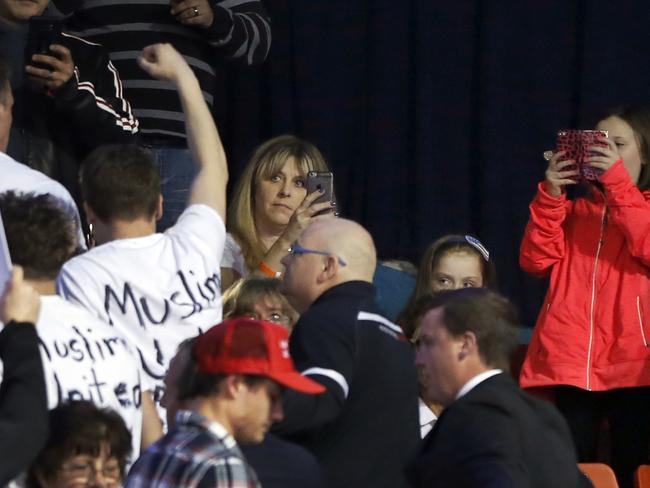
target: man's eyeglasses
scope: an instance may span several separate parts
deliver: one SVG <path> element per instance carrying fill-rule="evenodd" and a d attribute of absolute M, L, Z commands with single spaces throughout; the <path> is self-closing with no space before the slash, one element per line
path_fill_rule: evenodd
<path fill-rule="evenodd" d="M 317 250 L 306 248 L 301 246 L 294 242 L 288 249 L 289 254 L 293 256 L 305 254 L 314 254 L 326 256 L 335 256 L 337 259 L 339 264 L 343 267 L 348 264 L 338 256 L 332 253 L 324 251 Z"/>

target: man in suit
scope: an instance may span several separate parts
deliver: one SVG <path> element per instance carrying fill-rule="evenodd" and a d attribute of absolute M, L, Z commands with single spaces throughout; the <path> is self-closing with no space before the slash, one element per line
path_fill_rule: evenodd
<path fill-rule="evenodd" d="M 504 298 L 486 289 L 468 288 L 425 297 L 418 304 L 416 342 L 416 365 L 425 400 L 442 404 L 444 411 L 430 434 L 424 439 L 422 449 L 410 469 L 410 480 L 415 487 L 500 487 L 567 487 L 590 486 L 585 477 L 579 472 L 569 430 L 561 415 L 550 405 L 523 392 L 507 373 L 510 353 L 517 340 L 516 314 L 512 305 Z"/>

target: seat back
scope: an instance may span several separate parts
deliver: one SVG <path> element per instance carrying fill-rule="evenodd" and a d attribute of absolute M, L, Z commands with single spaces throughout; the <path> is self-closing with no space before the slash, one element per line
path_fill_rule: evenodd
<path fill-rule="evenodd" d="M 650 488 L 650 465 L 645 464 L 639 466 L 636 471 L 635 478 L 635 488 Z"/>
<path fill-rule="evenodd" d="M 579 463 L 578 466 L 581 471 L 587 476 L 595 488 L 619 488 L 614 472 L 607 464 L 601 463 Z"/>

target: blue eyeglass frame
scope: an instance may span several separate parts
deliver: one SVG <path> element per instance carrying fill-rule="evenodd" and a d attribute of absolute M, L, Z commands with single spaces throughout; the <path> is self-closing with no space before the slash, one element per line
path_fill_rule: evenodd
<path fill-rule="evenodd" d="M 339 264 L 344 267 L 348 264 L 338 256 L 332 253 L 318 250 L 311 249 L 303 247 L 296 243 L 294 243 L 289 247 L 288 251 L 292 256 L 304 254 L 314 254 L 326 256 L 335 256 L 337 259 Z"/>

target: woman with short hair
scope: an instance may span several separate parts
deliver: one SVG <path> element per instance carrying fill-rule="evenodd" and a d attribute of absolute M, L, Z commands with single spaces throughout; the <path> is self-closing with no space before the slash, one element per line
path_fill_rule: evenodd
<path fill-rule="evenodd" d="M 121 416 L 110 409 L 101 409 L 87 401 L 71 401 L 59 405 L 49 412 L 49 426 L 50 432 L 47 442 L 29 469 L 26 486 L 30 488 L 104 487 L 109 488 L 121 486 L 132 449 L 131 436 Z"/>

